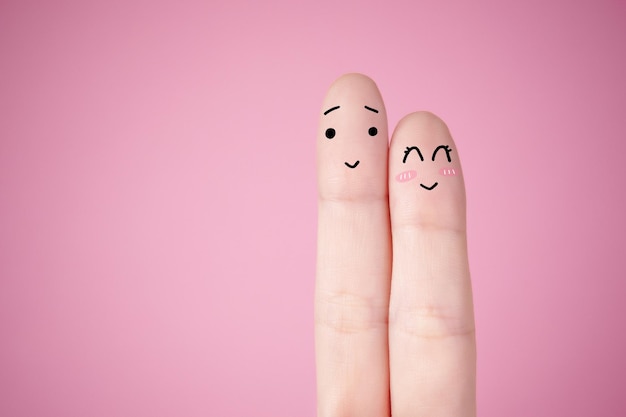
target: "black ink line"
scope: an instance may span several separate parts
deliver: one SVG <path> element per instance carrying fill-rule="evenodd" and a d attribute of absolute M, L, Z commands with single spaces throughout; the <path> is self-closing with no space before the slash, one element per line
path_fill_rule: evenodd
<path fill-rule="evenodd" d="M 360 162 L 358 159 L 353 165 L 351 165 L 347 162 L 344 162 L 347 167 L 348 165 L 348 167 L 353 169 L 357 167 Z"/>
<path fill-rule="evenodd" d="M 367 106 L 363 106 L 366 107 L 364 108 L 371 111 L 375 113 L 379 113 L 379 111 L 373 108 Z"/>
<path fill-rule="evenodd" d="M 428 187 L 421 183 L 420 182 L 420 186 L 427 190 L 431 190 L 435 188 L 438 184 L 438 182 L 436 182 L 430 187 Z"/>
<path fill-rule="evenodd" d="M 424 159 L 421 152 L 418 147 L 412 146 L 414 147 L 407 147 L 404 153 L 403 163 L 406 163 L 407 158 L 411 151 L 413 150 L 417 151 L 418 154 L 422 162 Z"/>
<path fill-rule="evenodd" d="M 435 161 L 435 157 L 439 149 L 443 149 L 445 150 L 448 162 L 451 162 L 450 153 L 452 151 L 449 147 L 448 145 L 441 145 L 436 148 L 435 149 L 432 156 L 432 161 Z"/>
<path fill-rule="evenodd" d="M 334 107 L 333 107 L 325 111 L 323 114 L 326 115 L 331 112 L 335 110 L 340 108 L 340 106 L 336 106 Z"/>

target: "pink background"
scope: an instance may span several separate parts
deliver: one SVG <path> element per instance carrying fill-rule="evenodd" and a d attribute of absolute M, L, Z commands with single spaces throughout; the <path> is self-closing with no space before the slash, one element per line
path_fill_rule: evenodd
<path fill-rule="evenodd" d="M 328 85 L 343 72 L 360 71 L 375 78 L 386 101 L 391 128 L 408 112 L 427 108 L 447 120 L 462 156 L 468 194 L 468 216 L 479 347 L 478 402 L 481 416 L 617 416 L 626 414 L 626 227 L 625 170 L 626 148 L 626 4 L 622 1 L 466 1 L 346 2 L 332 1 L 216 2 L 143 1 L 85 2 L 3 1 L 0 7 L 0 416 L 314 416 L 315 390 L 312 311 L 316 229 L 315 132 L 322 98 Z"/>

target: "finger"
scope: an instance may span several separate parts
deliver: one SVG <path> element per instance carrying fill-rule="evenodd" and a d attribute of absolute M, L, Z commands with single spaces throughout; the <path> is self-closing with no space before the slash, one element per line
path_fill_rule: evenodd
<path fill-rule="evenodd" d="M 391 407 L 393 417 L 434 416 L 462 417 L 475 415 L 475 344 L 472 296 L 466 244 L 465 191 L 458 152 L 447 127 L 438 117 L 426 112 L 418 112 L 406 116 L 398 125 L 391 140 L 389 162 L 389 183 L 393 249 L 392 282 L 389 323 Z"/>
<path fill-rule="evenodd" d="M 383 417 L 389 415 L 389 383 L 387 326 L 391 260 L 387 178 L 388 134 L 386 112 L 380 93 L 372 80 L 360 74 L 349 74 L 341 77 L 331 86 L 323 103 L 317 139 L 319 201 L 318 206 L 318 237 L 315 303 L 315 329 L 318 401 L 318 415 L 326 417 L 351 415 Z"/>

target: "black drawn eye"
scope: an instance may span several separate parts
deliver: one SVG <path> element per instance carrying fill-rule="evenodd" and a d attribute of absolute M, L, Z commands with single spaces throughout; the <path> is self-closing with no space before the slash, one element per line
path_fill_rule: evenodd
<path fill-rule="evenodd" d="M 377 128 L 375 127 L 370 127 L 368 131 L 368 134 L 371 136 L 376 136 L 378 132 Z"/>
<path fill-rule="evenodd" d="M 405 163 L 406 163 L 407 158 L 411 152 L 412 151 L 416 151 L 419 156 L 421 161 L 424 161 L 424 159 L 421 152 L 418 147 L 412 146 L 414 147 L 407 147 L 405 151 L 404 152 L 404 157 L 402 162 Z"/>
<path fill-rule="evenodd" d="M 443 149 L 446 153 L 446 155 L 448 162 L 451 162 L 451 159 L 450 154 L 452 150 L 450 149 L 448 145 L 441 145 L 436 148 L 435 149 L 432 156 L 432 161 L 435 161 L 435 159 L 437 152 L 441 149 Z"/>
<path fill-rule="evenodd" d="M 335 137 L 336 133 L 335 129 L 332 128 L 328 128 L 325 132 L 325 136 L 329 139 L 331 139 Z"/>

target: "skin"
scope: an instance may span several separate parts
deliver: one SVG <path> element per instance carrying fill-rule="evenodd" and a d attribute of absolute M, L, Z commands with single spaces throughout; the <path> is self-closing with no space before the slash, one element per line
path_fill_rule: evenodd
<path fill-rule="evenodd" d="M 318 387 L 318 416 L 383 416 L 389 413 L 389 365 L 387 331 L 391 265 L 391 245 L 388 198 L 387 170 L 388 136 L 386 114 L 382 98 L 374 82 L 365 76 L 352 74 L 340 78 L 331 86 L 323 103 L 317 139 L 319 200 L 318 211 L 318 255 L 315 300 L 317 377 Z M 336 136 L 330 140 L 324 135 L 328 128 L 336 128 Z M 352 163 L 358 159 L 361 163 L 353 169 L 346 166 L 345 161 Z M 324 115 L 325 110 L 338 105 L 340 109 Z M 379 133 L 371 137 L 368 132 L 373 125 Z M 364 109 L 365 105 L 379 110 L 375 113 Z"/>
<path fill-rule="evenodd" d="M 465 190 L 458 152 L 446 125 L 435 115 L 425 112 L 412 113 L 400 121 L 388 146 L 387 120 L 382 98 L 374 82 L 362 74 L 346 74 L 333 83 L 323 101 L 317 138 L 319 203 L 317 268 L 315 300 L 315 332 L 318 400 L 318 417 L 360 416 L 393 417 L 426 416 L 475 417 L 476 355 L 472 295 L 466 245 Z M 402 172 L 414 171 L 401 182 L 396 179 Z M 406 148 L 419 147 L 423 160 L 414 149 L 405 157 Z M 449 149 L 450 162 L 444 148 L 440 148 L 432 161 L 434 150 L 443 145 Z M 335 129 L 335 136 L 329 140 L 325 132 L 330 128 Z M 454 175 L 442 175 L 442 169 L 454 169 Z M 367 133 L 372 126 L 378 129 L 374 137 Z M 366 110 L 364 106 L 377 109 L 378 113 Z M 324 115 L 327 109 L 341 107 Z"/>

